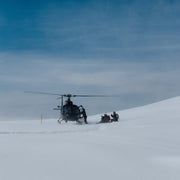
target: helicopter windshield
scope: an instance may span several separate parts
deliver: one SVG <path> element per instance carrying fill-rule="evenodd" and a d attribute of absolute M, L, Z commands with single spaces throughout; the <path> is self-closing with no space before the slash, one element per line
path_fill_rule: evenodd
<path fill-rule="evenodd" d="M 69 116 L 78 115 L 79 115 L 80 112 L 79 109 L 76 105 L 65 105 L 63 108 L 63 114 L 66 115 L 68 114 Z"/>

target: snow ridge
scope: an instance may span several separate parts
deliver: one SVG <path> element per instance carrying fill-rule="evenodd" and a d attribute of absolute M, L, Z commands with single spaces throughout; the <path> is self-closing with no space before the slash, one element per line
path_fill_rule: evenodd
<path fill-rule="evenodd" d="M 68 180 L 72 179 L 85 180 L 100 179 L 107 180 L 111 179 L 116 180 L 122 179 L 127 180 L 138 179 L 155 180 L 153 179 L 163 180 L 167 180 L 171 179 L 176 180 L 180 179 L 180 123 L 180 96 L 163 101 L 145 106 L 122 111 L 118 111 L 121 121 L 108 124 L 96 124 L 100 119 L 100 115 L 91 116 L 87 120 L 91 123 L 87 125 L 77 125 L 74 123 L 69 123 L 60 125 L 54 120 L 44 120 L 42 125 L 40 121 L 0 121 L 0 142 L 1 146 L 0 151 L 0 179 L 5 180 L 10 180 L 14 179 L 21 180 L 41 180 L 58 179 Z"/>

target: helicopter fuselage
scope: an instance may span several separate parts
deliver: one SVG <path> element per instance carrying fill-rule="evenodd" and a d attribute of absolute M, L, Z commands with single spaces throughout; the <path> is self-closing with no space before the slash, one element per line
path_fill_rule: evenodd
<path fill-rule="evenodd" d="M 61 114 L 61 116 L 62 120 L 69 121 L 78 121 L 80 118 L 80 110 L 78 106 L 73 104 L 65 104 L 62 109 Z"/>

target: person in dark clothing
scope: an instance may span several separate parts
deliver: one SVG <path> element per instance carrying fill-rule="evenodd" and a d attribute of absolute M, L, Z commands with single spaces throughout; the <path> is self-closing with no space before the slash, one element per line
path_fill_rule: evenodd
<path fill-rule="evenodd" d="M 119 118 L 119 115 L 114 111 L 112 115 L 111 113 L 112 121 L 113 121 L 117 122 Z"/>
<path fill-rule="evenodd" d="M 103 114 L 105 115 L 101 117 L 101 119 L 100 123 L 106 123 L 111 122 L 111 119 L 109 115 L 105 114 Z"/>
<path fill-rule="evenodd" d="M 87 124 L 88 124 L 87 119 L 87 115 L 85 110 L 82 106 L 82 114 L 84 118 L 84 122 Z"/>
<path fill-rule="evenodd" d="M 87 119 L 87 115 L 85 110 L 83 106 L 82 105 L 78 106 L 80 107 L 80 111 L 82 115 L 83 119 L 84 117 L 84 121 L 87 125 L 88 124 Z"/>

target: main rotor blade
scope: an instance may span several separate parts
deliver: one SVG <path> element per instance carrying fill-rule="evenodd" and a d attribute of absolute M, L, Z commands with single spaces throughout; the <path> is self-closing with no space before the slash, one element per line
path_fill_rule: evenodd
<path fill-rule="evenodd" d="M 63 96 L 65 95 L 62 94 L 50 93 L 46 92 L 32 91 L 25 91 L 24 93 L 38 94 L 50 95 Z"/>
<path fill-rule="evenodd" d="M 24 93 L 38 94 L 49 95 L 61 96 L 68 97 L 116 97 L 112 95 L 78 95 L 66 94 L 62 94 L 50 93 L 46 92 L 34 91 L 25 91 Z"/>
<path fill-rule="evenodd" d="M 114 97 L 111 95 L 72 95 L 72 97 Z"/>

